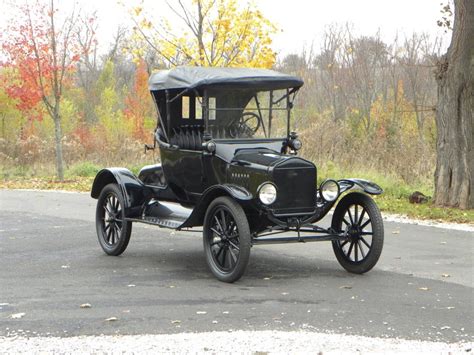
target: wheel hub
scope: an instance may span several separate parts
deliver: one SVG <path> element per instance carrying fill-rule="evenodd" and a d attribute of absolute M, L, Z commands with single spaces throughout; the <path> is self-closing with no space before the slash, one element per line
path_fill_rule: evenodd
<path fill-rule="evenodd" d="M 348 232 L 349 238 L 354 241 L 356 241 L 359 239 L 361 232 L 360 227 L 356 225 L 352 225 L 349 229 Z"/>

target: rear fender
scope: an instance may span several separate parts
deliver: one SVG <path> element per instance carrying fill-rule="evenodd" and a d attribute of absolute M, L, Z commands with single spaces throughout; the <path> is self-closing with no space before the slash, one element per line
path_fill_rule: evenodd
<path fill-rule="evenodd" d="M 383 189 L 379 186 L 373 182 L 363 179 L 350 178 L 346 179 L 338 180 L 340 188 L 340 192 L 341 194 L 351 189 L 358 189 L 363 191 L 366 193 L 373 195 L 378 195 L 383 193 Z"/>
<path fill-rule="evenodd" d="M 98 198 L 103 188 L 110 183 L 116 183 L 121 189 L 125 205 L 125 213 L 126 217 L 134 217 L 139 216 L 143 205 L 152 195 L 151 189 L 146 186 L 130 171 L 124 168 L 106 168 L 99 171 L 94 180 L 91 191 L 91 196 L 96 199 Z"/>
<path fill-rule="evenodd" d="M 224 184 L 220 185 L 215 185 L 210 187 L 204 191 L 201 197 L 195 206 L 190 216 L 180 227 L 181 228 L 203 225 L 204 217 L 210 203 L 216 198 L 222 196 L 229 196 L 236 200 L 241 205 L 244 207 L 253 199 L 253 195 L 242 187 L 230 184 Z"/>

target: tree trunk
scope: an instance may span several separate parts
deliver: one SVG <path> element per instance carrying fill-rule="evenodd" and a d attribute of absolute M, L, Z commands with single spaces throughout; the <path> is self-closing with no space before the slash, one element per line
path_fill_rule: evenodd
<path fill-rule="evenodd" d="M 434 200 L 436 205 L 456 207 L 464 209 L 474 208 L 474 121 L 473 117 L 474 103 L 474 0 L 455 0 L 455 17 L 451 44 L 443 61 L 439 66 L 437 75 L 438 87 L 438 101 L 436 118 L 437 128 L 437 162 L 435 174 L 435 193 Z"/>
<path fill-rule="evenodd" d="M 63 161 L 62 138 L 62 131 L 60 117 L 58 110 L 54 110 L 53 117 L 55 128 L 55 140 L 56 160 L 56 164 L 57 176 L 60 181 L 64 181 L 64 172 Z"/>

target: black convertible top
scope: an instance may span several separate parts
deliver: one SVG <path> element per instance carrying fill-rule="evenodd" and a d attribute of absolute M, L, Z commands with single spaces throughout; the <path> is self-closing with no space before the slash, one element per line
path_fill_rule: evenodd
<path fill-rule="evenodd" d="M 302 86 L 303 82 L 300 78 L 293 76 L 266 69 L 246 68 L 202 67 L 177 67 L 173 69 L 160 71 L 151 75 L 149 82 L 149 87 L 150 91 L 156 91 L 174 89 L 201 89 L 217 87 L 246 88 L 258 90 L 274 90 L 292 88 L 298 88 Z"/>

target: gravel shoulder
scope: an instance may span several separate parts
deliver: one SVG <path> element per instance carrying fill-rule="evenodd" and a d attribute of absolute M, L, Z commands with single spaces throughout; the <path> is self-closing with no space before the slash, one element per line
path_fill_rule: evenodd
<path fill-rule="evenodd" d="M 473 350 L 473 343 L 444 343 L 395 339 L 373 338 L 340 334 L 331 334 L 303 331 L 293 332 L 271 331 L 233 331 L 226 332 L 186 333 L 166 335 L 115 336 L 59 338 L 55 337 L 21 338 L 0 338 L 0 353 L 18 354 L 25 353 L 31 354 L 36 353 L 119 353 L 123 354 L 142 353 L 199 353 L 282 354 L 303 354 L 312 353 L 335 354 L 348 353 L 378 354 L 423 353 L 427 354 L 440 353 L 467 353 Z"/>

